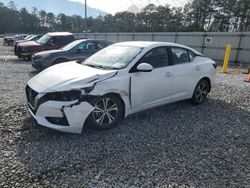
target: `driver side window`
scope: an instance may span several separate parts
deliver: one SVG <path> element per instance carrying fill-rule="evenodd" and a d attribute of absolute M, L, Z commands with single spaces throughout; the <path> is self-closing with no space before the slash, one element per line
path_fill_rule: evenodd
<path fill-rule="evenodd" d="M 91 42 L 84 42 L 80 44 L 76 47 L 76 49 L 83 50 L 95 50 L 95 43 Z"/>
<path fill-rule="evenodd" d="M 168 52 L 166 47 L 160 47 L 153 49 L 146 54 L 140 61 L 140 63 L 147 63 L 153 66 L 153 68 L 157 68 L 164 67 L 169 65 L 168 56 Z"/>

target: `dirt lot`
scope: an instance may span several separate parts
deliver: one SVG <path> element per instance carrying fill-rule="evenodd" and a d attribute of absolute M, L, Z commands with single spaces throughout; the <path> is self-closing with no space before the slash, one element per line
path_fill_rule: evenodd
<path fill-rule="evenodd" d="M 12 48 L 3 46 L 0 41 L 0 180 L 0 187 L 221 187 L 250 187 L 250 84 L 243 81 L 247 75 L 227 75 L 217 74 L 217 87 L 213 90 L 205 104 L 198 106 L 192 106 L 189 102 L 185 101 L 153 109 L 133 115 L 127 118 L 118 126 L 111 130 L 103 132 L 90 129 L 85 129 L 82 135 L 65 134 L 46 129 L 37 125 L 32 119 L 26 108 L 24 90 L 27 81 L 37 73 L 31 68 L 30 62 L 19 60 L 13 56 Z"/>

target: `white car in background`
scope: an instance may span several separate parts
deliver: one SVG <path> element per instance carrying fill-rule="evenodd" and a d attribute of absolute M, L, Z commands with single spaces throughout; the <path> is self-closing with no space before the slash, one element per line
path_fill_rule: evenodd
<path fill-rule="evenodd" d="M 98 52 L 80 64 L 74 62 L 70 62 L 53 66 L 45 70 L 30 80 L 27 85 L 26 91 L 28 102 L 28 108 L 33 116 L 40 125 L 60 131 L 72 133 L 81 133 L 83 127 L 85 123 L 103 130 L 108 129 L 114 126 L 123 118 L 130 114 L 158 106 L 186 99 L 192 99 L 193 104 L 199 104 L 204 102 L 215 83 L 216 63 L 195 50 L 179 44 L 160 42 L 124 42 L 112 45 Z"/>

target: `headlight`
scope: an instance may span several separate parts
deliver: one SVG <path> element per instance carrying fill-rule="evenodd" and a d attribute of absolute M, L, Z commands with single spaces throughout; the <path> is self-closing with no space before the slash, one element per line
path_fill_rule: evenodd
<path fill-rule="evenodd" d="M 94 86 L 94 85 L 92 86 L 83 88 L 78 90 L 79 89 L 72 90 L 70 91 L 56 92 L 46 94 L 46 96 L 47 100 L 62 101 L 72 101 L 82 99 L 80 98 L 86 95 L 93 90 Z"/>
<path fill-rule="evenodd" d="M 27 48 L 23 47 L 22 50 L 22 52 L 29 52 L 29 48 Z"/>
<path fill-rule="evenodd" d="M 71 101 L 78 100 L 81 96 L 81 91 L 79 90 L 80 91 L 74 90 L 70 91 L 60 92 L 55 92 L 46 94 L 46 98 L 49 100 L 60 101 Z"/>

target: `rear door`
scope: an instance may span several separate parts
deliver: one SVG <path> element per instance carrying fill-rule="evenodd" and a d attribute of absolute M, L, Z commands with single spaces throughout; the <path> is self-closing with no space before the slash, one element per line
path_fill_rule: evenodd
<path fill-rule="evenodd" d="M 202 67 L 201 62 L 198 61 L 193 52 L 185 48 L 175 47 L 171 47 L 170 50 L 171 48 L 172 59 L 174 63 L 172 71 L 173 71 L 173 84 L 174 82 L 173 91 L 173 99 L 175 100 L 179 100 L 189 98 L 191 98 L 195 87 L 198 82 L 201 78 L 202 72 Z"/>

